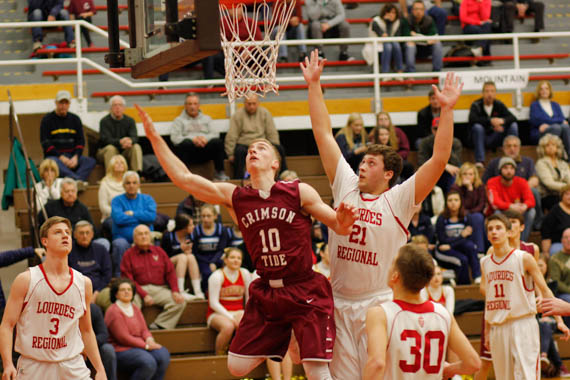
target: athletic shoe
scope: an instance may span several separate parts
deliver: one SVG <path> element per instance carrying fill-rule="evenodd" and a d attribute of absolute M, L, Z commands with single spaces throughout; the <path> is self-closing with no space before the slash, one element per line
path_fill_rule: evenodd
<path fill-rule="evenodd" d="M 35 51 L 42 48 L 43 46 L 42 42 L 40 41 L 35 41 L 33 44 L 33 51 Z"/>
<path fill-rule="evenodd" d="M 570 373 L 567 368 L 566 368 L 564 364 L 562 364 L 559 369 L 559 376 L 563 378 L 570 378 Z"/>
<path fill-rule="evenodd" d="M 219 181 L 227 181 L 231 179 L 224 173 L 226 172 L 221 171 L 217 171 L 214 176 L 214 180 Z"/>
<path fill-rule="evenodd" d="M 547 357 L 547 354 L 543 352 L 542 354 L 541 352 L 540 363 L 541 369 L 544 371 L 550 367 L 550 361 Z"/>
<path fill-rule="evenodd" d="M 204 299 L 205 298 L 200 298 L 199 296 L 187 293 L 188 292 L 182 292 L 181 295 L 183 296 L 184 300 L 188 302 L 200 299 Z"/>
<path fill-rule="evenodd" d="M 481 282 L 481 278 L 480 276 L 476 278 L 475 277 L 474 282 L 476 284 L 480 284 Z"/>
<path fill-rule="evenodd" d="M 348 55 L 349 54 L 345 52 L 341 52 L 339 55 L 339 61 L 354 61 L 355 59 L 355 58 Z"/>
<path fill-rule="evenodd" d="M 301 52 L 299 55 L 298 61 L 301 62 L 305 62 L 305 57 L 306 59 L 307 55 L 305 52 Z"/>

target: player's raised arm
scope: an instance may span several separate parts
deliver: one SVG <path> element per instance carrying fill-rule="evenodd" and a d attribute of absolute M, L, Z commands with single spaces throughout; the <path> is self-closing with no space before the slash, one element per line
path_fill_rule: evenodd
<path fill-rule="evenodd" d="M 443 374 L 443 378 L 446 379 L 458 374 L 472 374 L 478 371 L 481 365 L 481 361 L 478 354 L 474 349 L 465 335 L 460 329 L 454 317 L 451 316 L 452 319 L 450 331 L 448 349 L 456 353 L 460 360 L 456 362 L 445 365 Z"/>
<path fill-rule="evenodd" d="M 2 380 L 10 380 L 16 378 L 16 370 L 13 364 L 12 356 L 13 342 L 13 334 L 14 328 L 20 316 L 23 306 L 24 301 L 30 282 L 30 272 L 26 271 L 18 275 L 12 284 L 6 305 L 2 321 L 0 325 L 0 353 L 4 369 Z"/>
<path fill-rule="evenodd" d="M 205 202 L 215 204 L 221 204 L 231 209 L 231 198 L 235 185 L 228 183 L 215 183 L 210 181 L 203 177 L 191 173 L 186 166 L 169 148 L 164 140 L 156 130 L 150 117 L 139 105 L 134 104 L 144 125 L 146 136 L 151 143 L 154 151 L 163 169 L 175 185 L 188 192 L 197 198 Z"/>
<path fill-rule="evenodd" d="M 378 380 L 383 379 L 383 376 L 386 365 L 386 350 L 388 338 L 387 331 L 386 316 L 384 310 L 380 307 L 376 306 L 369 309 L 366 316 L 366 330 L 368 338 L 368 347 L 367 349 L 368 357 L 366 365 L 364 369 L 363 380 Z"/>
<path fill-rule="evenodd" d="M 320 77 L 324 66 L 325 60 L 319 61 L 318 51 L 316 49 L 311 52 L 310 57 L 305 59 L 305 62 L 300 64 L 305 79 L 308 85 L 308 99 L 310 116 L 313 132 L 318 148 L 322 163 L 330 183 L 334 183 L 338 161 L 342 154 L 332 132 L 330 117 L 324 99 L 320 82 Z"/>
<path fill-rule="evenodd" d="M 85 277 L 85 299 L 86 309 L 84 315 L 79 320 L 79 327 L 84 345 L 84 350 L 93 366 L 96 371 L 96 375 L 95 380 L 107 380 L 105 369 L 101 360 L 95 335 L 92 326 L 90 310 L 90 306 L 92 295 L 92 285 L 91 280 L 87 277 Z"/>
<path fill-rule="evenodd" d="M 416 172 L 415 187 L 415 203 L 419 205 L 431 191 L 443 172 L 450 156 L 453 142 L 453 132 L 454 128 L 453 113 L 453 108 L 459 97 L 463 86 L 459 78 L 452 72 L 448 72 L 441 92 L 435 85 L 432 87 L 441 106 L 439 126 L 435 138 L 432 157 L 421 166 Z"/>
<path fill-rule="evenodd" d="M 353 206 L 341 203 L 337 209 L 336 212 L 322 201 L 316 190 L 309 185 L 304 183 L 300 183 L 299 188 L 302 206 L 305 211 L 326 225 L 340 235 L 346 235 L 350 233 L 352 226 L 357 219 L 357 209 Z"/>

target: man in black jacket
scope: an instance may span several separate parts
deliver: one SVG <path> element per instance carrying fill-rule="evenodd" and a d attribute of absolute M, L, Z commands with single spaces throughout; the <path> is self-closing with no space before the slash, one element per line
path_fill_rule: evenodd
<path fill-rule="evenodd" d="M 516 118 L 501 101 L 496 99 L 496 86 L 494 82 L 489 81 L 484 83 L 483 88 L 483 97 L 473 102 L 470 109 L 469 116 L 469 123 L 471 127 L 471 134 L 475 150 L 475 159 L 477 167 L 484 167 L 485 153 L 485 148 L 490 148 L 494 149 L 502 144 L 504 137 L 508 135 L 518 136 L 518 127 Z"/>
<path fill-rule="evenodd" d="M 418 137 L 425 137 L 430 135 L 431 131 L 432 123 L 434 118 L 439 117 L 441 108 L 439 102 L 435 96 L 433 89 L 431 89 L 428 94 L 429 104 L 418 112 L 417 117 Z M 420 138 L 416 142 L 416 148 L 419 148 L 419 144 Z"/>
<path fill-rule="evenodd" d="M 95 159 L 82 155 L 85 144 L 85 139 L 81 119 L 76 115 L 69 111 L 71 95 L 68 91 L 62 90 L 57 93 L 55 101 L 56 107 L 54 111 L 47 114 L 42 118 L 40 126 L 40 140 L 44 153 L 45 158 L 53 159 L 58 165 L 61 177 L 70 177 L 76 180 L 87 181 L 89 175 L 95 166 Z"/>

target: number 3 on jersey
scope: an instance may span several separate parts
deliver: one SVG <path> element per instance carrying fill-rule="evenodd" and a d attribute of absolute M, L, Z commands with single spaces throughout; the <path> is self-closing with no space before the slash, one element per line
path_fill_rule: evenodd
<path fill-rule="evenodd" d="M 408 373 L 416 373 L 422 366 L 427 374 L 434 374 L 439 372 L 441 367 L 443 356 L 445 337 L 444 333 L 441 331 L 427 331 L 423 338 L 424 342 L 423 355 L 422 352 L 422 337 L 418 331 L 409 329 L 402 331 L 400 337 L 401 341 L 411 340 L 410 354 L 413 358 L 411 363 L 405 360 L 400 360 L 399 366 L 402 371 Z M 438 345 L 434 348 L 437 354 L 437 359 L 434 364 L 431 356 L 433 352 L 432 346 L 433 340 Z"/>
<path fill-rule="evenodd" d="M 349 242 L 352 243 L 361 245 L 365 245 L 366 243 L 366 227 L 363 227 L 356 224 L 354 224 L 352 228 L 352 230 L 349 236 Z"/>

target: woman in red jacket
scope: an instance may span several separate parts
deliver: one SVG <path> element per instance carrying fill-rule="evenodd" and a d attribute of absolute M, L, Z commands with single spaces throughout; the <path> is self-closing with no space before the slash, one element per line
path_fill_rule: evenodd
<path fill-rule="evenodd" d="M 492 28 L 491 13 L 491 0 L 462 0 L 460 7 L 460 14 L 459 16 L 462 29 L 464 34 L 484 34 L 491 33 Z M 477 40 L 477 42 L 482 49 L 482 56 L 490 56 L 490 40 Z M 489 61 L 479 61 L 477 66 L 487 66 L 492 63 Z"/>

